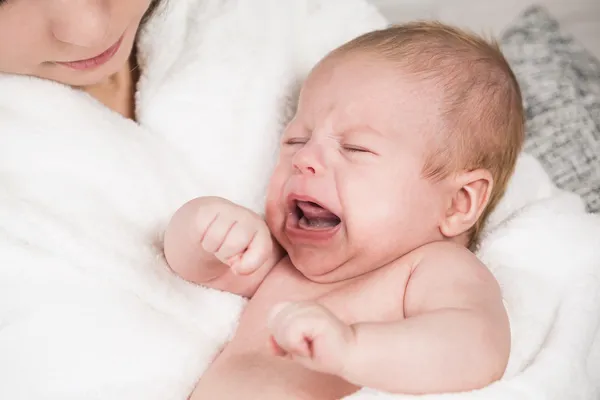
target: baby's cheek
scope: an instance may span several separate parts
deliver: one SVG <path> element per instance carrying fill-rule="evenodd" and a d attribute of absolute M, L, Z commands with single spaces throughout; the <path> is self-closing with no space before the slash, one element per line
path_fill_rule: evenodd
<path fill-rule="evenodd" d="M 281 195 L 285 179 L 284 173 L 283 175 L 282 170 L 278 165 L 274 170 L 269 180 L 267 191 L 267 204 L 272 203 L 277 201 Z"/>
<path fill-rule="evenodd" d="M 397 255 L 395 251 L 400 242 L 404 242 L 404 236 L 413 229 L 408 218 L 414 210 L 406 209 L 404 204 L 398 199 L 386 199 L 382 196 L 373 196 L 364 204 L 353 213 L 354 217 L 348 222 L 349 236 L 351 240 L 351 246 L 355 252 L 369 260 L 366 264 L 358 263 L 363 267 L 368 269 L 372 267 L 372 264 L 388 258 L 389 254 Z M 356 271 L 364 273 L 368 271 Z"/>
<path fill-rule="evenodd" d="M 279 206 L 278 207 L 278 202 L 276 198 L 272 197 L 268 197 L 266 202 L 265 219 L 267 224 L 269 228 L 273 234 L 277 234 L 277 232 L 280 228 L 279 227 L 282 223 L 283 216 Z"/>
<path fill-rule="evenodd" d="M 284 187 L 286 179 L 284 174 L 277 170 L 276 169 L 270 180 L 267 191 L 266 206 L 265 215 L 267 223 L 270 229 L 274 234 L 281 229 L 281 225 L 283 224 L 285 199 L 284 194 Z"/>

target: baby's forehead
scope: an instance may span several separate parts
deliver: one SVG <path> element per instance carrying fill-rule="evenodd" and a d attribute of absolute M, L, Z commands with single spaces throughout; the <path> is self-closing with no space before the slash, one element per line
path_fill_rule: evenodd
<path fill-rule="evenodd" d="M 366 102 L 371 101 L 385 101 L 389 103 L 396 101 L 404 101 L 408 98 L 414 101 L 425 99 L 429 102 L 439 101 L 443 96 L 444 90 L 437 80 L 428 79 L 427 74 L 421 74 L 417 71 L 408 69 L 372 52 L 363 51 L 356 52 L 330 55 L 323 60 L 311 71 L 302 88 L 302 93 L 313 101 L 329 96 L 331 91 L 337 91 L 343 93 L 342 99 L 355 96 Z"/>
<path fill-rule="evenodd" d="M 313 69 L 305 82 L 305 86 L 322 85 L 332 82 L 342 82 L 352 86 L 361 84 L 365 79 L 373 76 L 388 80 L 396 79 L 404 73 L 393 66 L 389 61 L 373 52 L 361 51 L 355 51 L 344 53 L 332 53 L 319 62 Z M 363 79 L 346 79 L 350 77 Z"/>
<path fill-rule="evenodd" d="M 441 96 L 439 87 L 412 74 L 399 72 L 394 65 L 381 59 L 355 58 L 345 58 L 331 60 L 318 66 L 308 79 L 302 92 L 300 107 L 304 113 L 318 119 L 329 117 L 333 114 L 339 125 L 354 127 L 372 127 L 372 130 L 387 132 L 428 130 L 432 124 L 438 124 Z"/>

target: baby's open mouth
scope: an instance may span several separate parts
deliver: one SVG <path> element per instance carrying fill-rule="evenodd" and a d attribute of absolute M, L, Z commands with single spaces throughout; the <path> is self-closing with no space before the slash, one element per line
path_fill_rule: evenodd
<path fill-rule="evenodd" d="M 341 219 L 335 214 L 316 203 L 308 201 L 296 201 L 296 206 L 294 210 L 298 221 L 298 225 L 301 229 L 312 230 L 324 230 L 333 228 L 341 223 Z"/>

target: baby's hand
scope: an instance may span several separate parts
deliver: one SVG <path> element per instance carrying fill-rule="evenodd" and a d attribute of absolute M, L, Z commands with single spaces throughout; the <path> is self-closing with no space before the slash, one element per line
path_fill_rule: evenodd
<path fill-rule="evenodd" d="M 353 329 L 341 321 L 326 308 L 315 302 L 305 302 L 303 303 L 289 303 L 276 306 L 271 314 L 270 327 L 271 334 L 270 343 L 276 355 L 287 357 L 302 364 L 307 368 L 320 372 L 342 376 L 348 347 L 354 339 Z"/>
<path fill-rule="evenodd" d="M 196 213 L 195 224 L 202 248 L 230 267 L 235 274 L 251 274 L 268 261 L 274 249 L 274 242 L 266 223 L 260 216 L 248 209 L 233 203 L 225 199 L 216 197 L 206 197 L 199 205 Z"/>

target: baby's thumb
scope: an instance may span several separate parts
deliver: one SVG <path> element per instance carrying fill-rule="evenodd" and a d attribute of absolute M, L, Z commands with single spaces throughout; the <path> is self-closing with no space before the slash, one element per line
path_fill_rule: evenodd
<path fill-rule="evenodd" d="M 242 255 L 239 263 L 237 272 L 244 275 L 248 275 L 253 273 L 265 264 L 269 257 L 269 255 L 272 250 L 272 244 L 269 242 L 265 242 L 265 240 L 257 235 L 257 236 Z"/>
<path fill-rule="evenodd" d="M 223 262 L 228 265 L 232 272 L 237 275 L 239 272 L 241 261 L 241 256 L 239 255 L 235 255 L 224 261 Z"/>
<path fill-rule="evenodd" d="M 232 267 L 237 274 L 244 275 L 249 275 L 255 272 L 262 264 L 254 255 L 250 254 L 250 256 L 244 254 Z"/>

